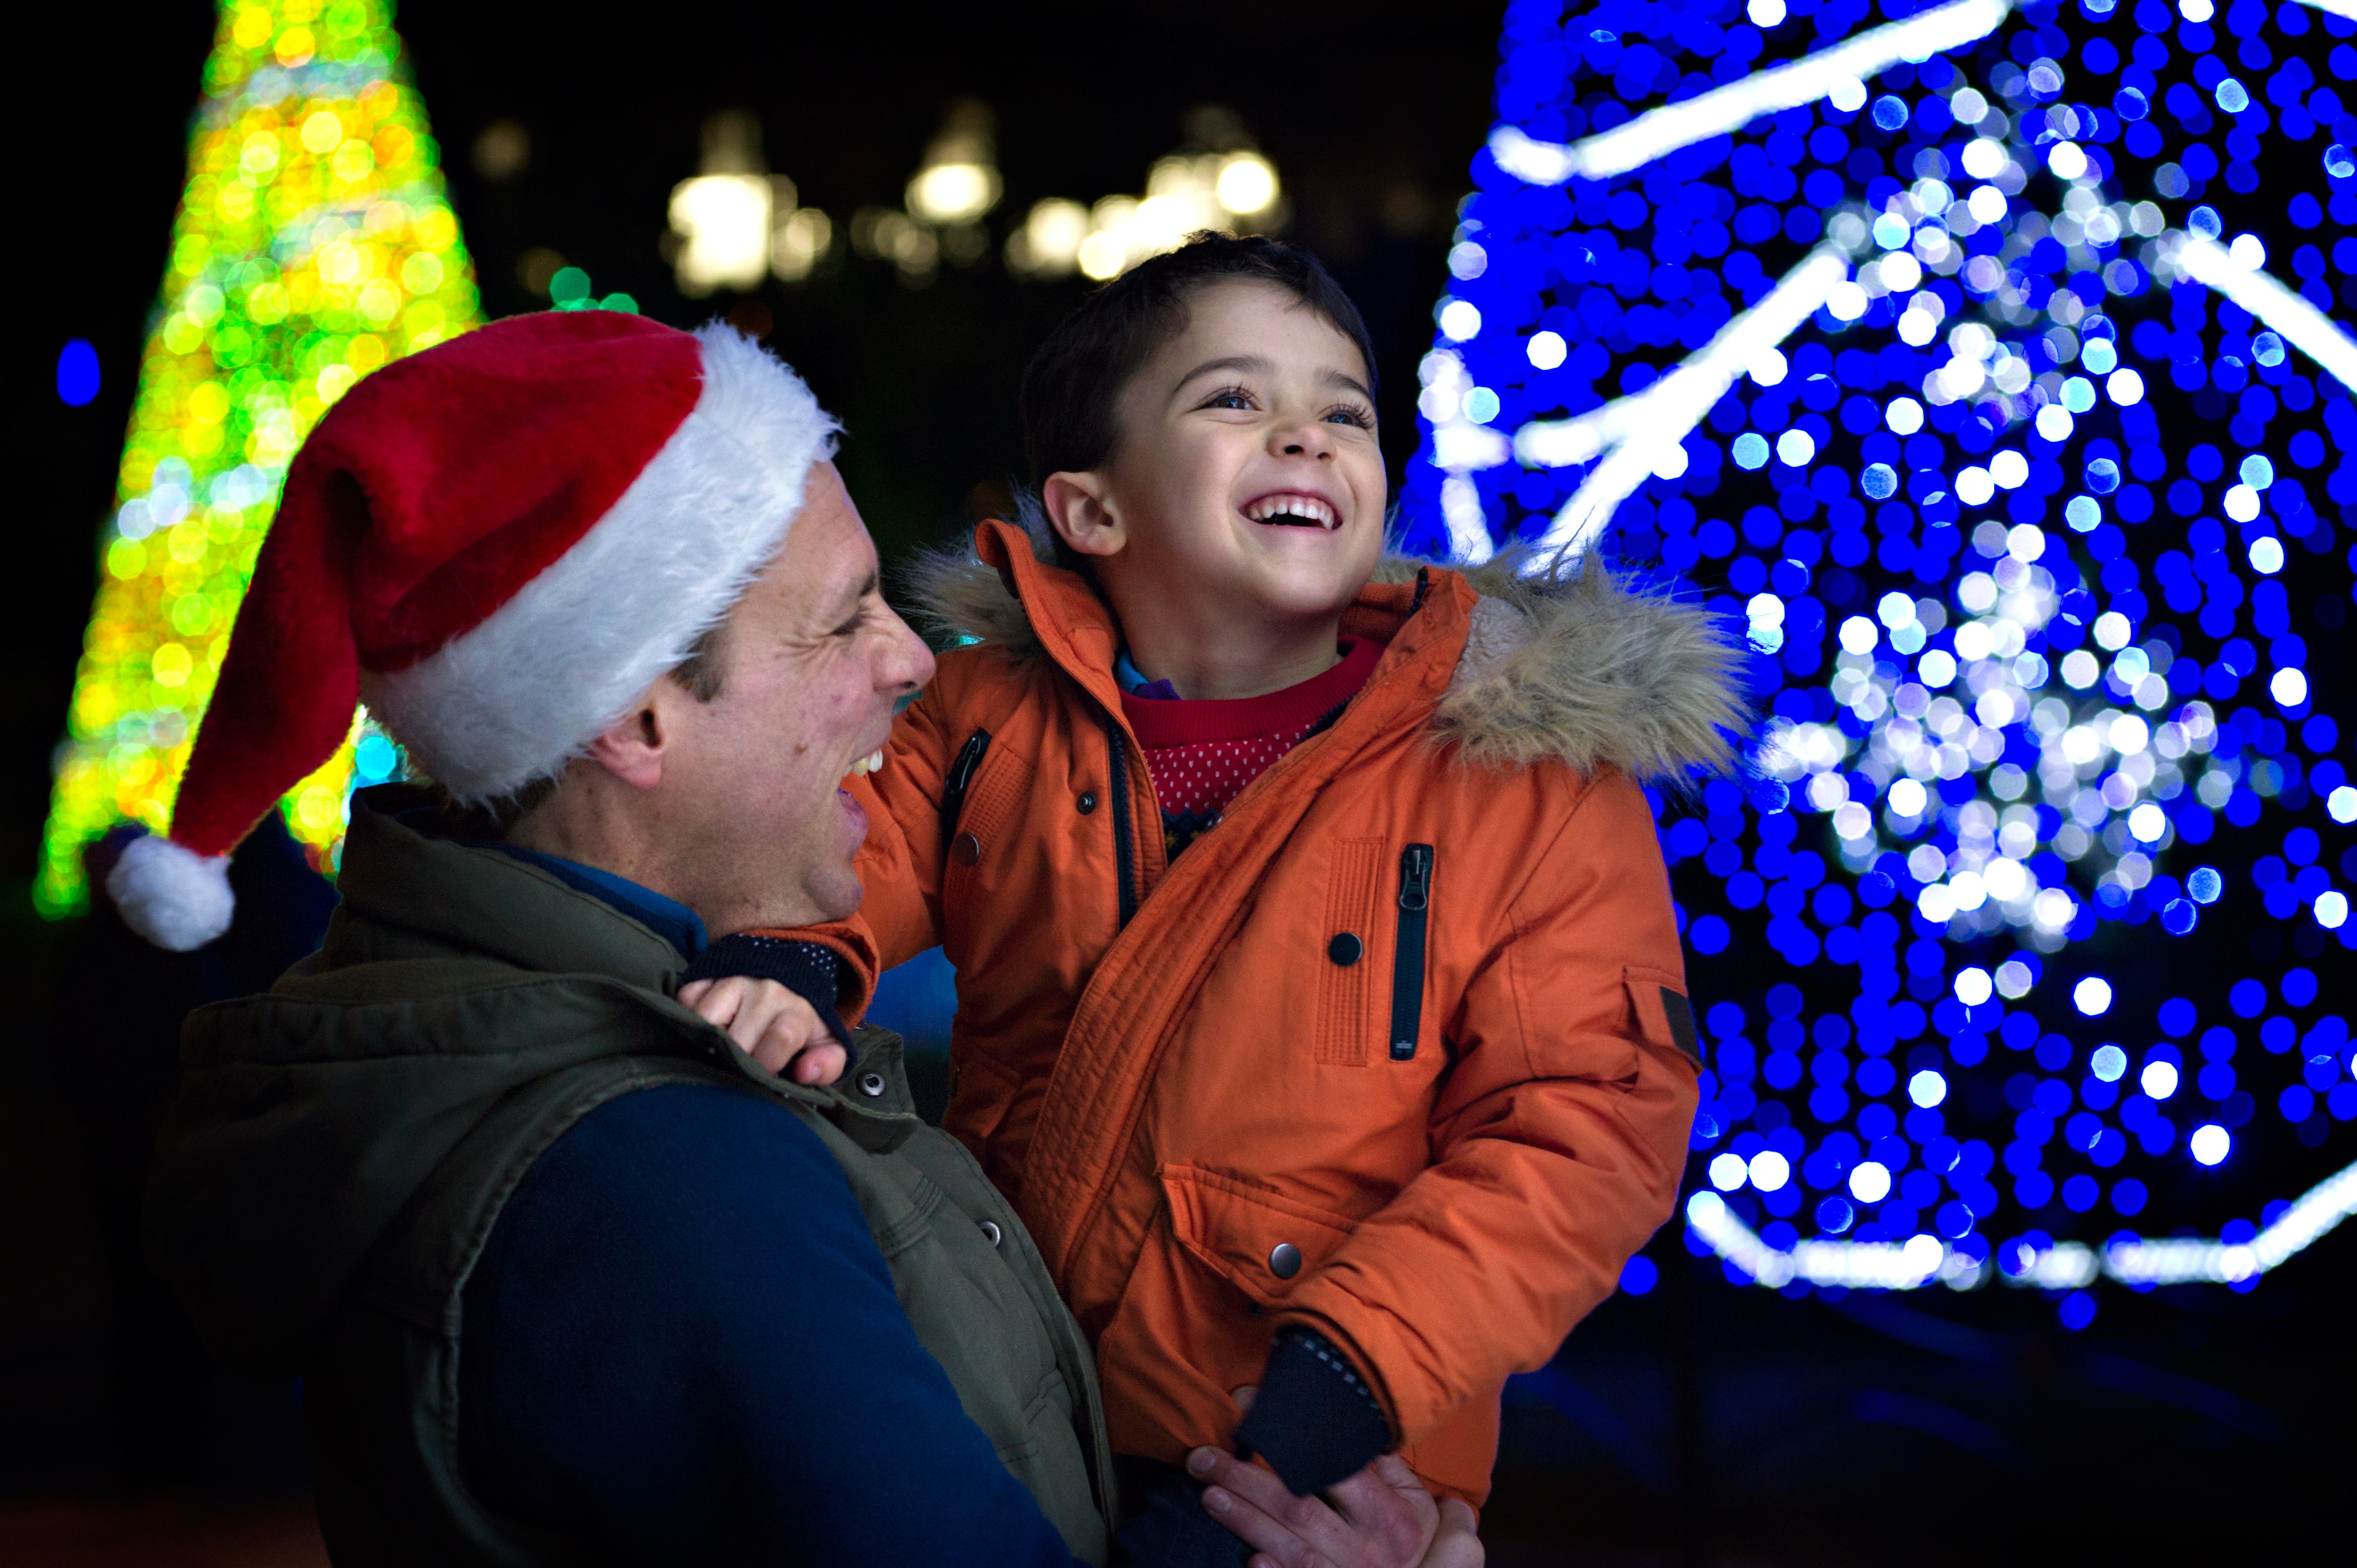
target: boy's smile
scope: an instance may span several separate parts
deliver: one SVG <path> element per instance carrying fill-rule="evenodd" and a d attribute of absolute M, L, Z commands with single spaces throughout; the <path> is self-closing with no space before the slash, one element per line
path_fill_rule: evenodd
<path fill-rule="evenodd" d="M 1144 363 L 1120 392 L 1117 446 L 1104 466 L 1089 473 L 1049 475 L 1042 498 L 1069 543 L 1094 561 L 1100 583 L 1121 621 L 1136 667 L 1191 697 L 1242 697 L 1282 689 L 1315 676 L 1335 663 L 1338 619 L 1371 575 L 1382 548 L 1387 489 L 1366 365 L 1353 341 L 1282 286 L 1242 280 L 1206 285 L 1187 299 L 1187 326 Z"/>
<path fill-rule="evenodd" d="M 1312 527 L 1329 532 L 1340 529 L 1342 516 L 1339 507 L 1322 496 L 1297 491 L 1278 493 L 1254 499 L 1240 510 L 1252 521 L 1278 526 Z"/>

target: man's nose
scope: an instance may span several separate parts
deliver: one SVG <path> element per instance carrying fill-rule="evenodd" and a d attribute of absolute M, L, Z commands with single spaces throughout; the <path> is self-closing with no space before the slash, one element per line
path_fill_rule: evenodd
<path fill-rule="evenodd" d="M 933 676 L 936 661 L 931 650 L 896 612 L 890 612 L 894 631 L 877 672 L 879 688 L 902 695 L 921 689 Z"/>

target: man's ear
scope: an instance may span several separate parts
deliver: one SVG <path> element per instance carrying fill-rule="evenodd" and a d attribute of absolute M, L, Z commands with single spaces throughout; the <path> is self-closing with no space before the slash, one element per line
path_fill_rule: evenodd
<path fill-rule="evenodd" d="M 669 699 L 677 689 L 666 675 L 642 694 L 628 714 L 593 739 L 587 747 L 587 758 L 623 782 L 640 789 L 651 789 L 661 782 L 672 732 L 668 720 Z"/>
<path fill-rule="evenodd" d="M 1104 478 L 1092 472 L 1060 472 L 1048 476 L 1041 489 L 1041 501 L 1058 535 L 1075 551 L 1088 556 L 1109 557 L 1120 552 L 1126 543 L 1125 526 L 1112 505 Z"/>

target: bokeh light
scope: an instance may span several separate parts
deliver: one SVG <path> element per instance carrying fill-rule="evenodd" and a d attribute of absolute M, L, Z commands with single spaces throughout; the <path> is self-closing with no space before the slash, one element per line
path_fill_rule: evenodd
<path fill-rule="evenodd" d="M 1731 1276 L 1805 1290 L 1792 1245 L 1934 1246 L 1945 1262 L 1898 1283 L 2008 1281 L 2054 1291 L 2067 1327 L 2093 1322 L 2093 1280 L 2216 1277 L 2244 1288 L 2283 1252 L 2212 1275 L 2115 1226 L 2130 1215 L 2160 1237 L 2220 1217 L 2179 1214 L 2173 1169 L 2223 1165 L 2243 1138 L 2287 1137 L 2315 1150 L 2357 1113 L 2347 1021 L 2356 809 L 2329 647 L 2349 618 L 2357 435 L 2345 337 L 2302 335 L 2192 275 L 2203 244 L 2304 310 L 2357 312 L 2357 20 L 2309 6 L 2095 0 L 2018 5 L 1986 36 L 1590 179 L 1584 145 L 1929 7 L 1820 0 L 1672 0 L 1660 5 L 1508 6 L 1495 136 L 1475 160 L 1418 403 L 1426 439 L 1404 487 L 1409 542 L 1469 560 L 1545 532 L 1612 460 L 1621 403 L 1665 383 L 1828 251 L 1844 274 L 1780 345 L 1749 349 L 1732 385 L 1620 500 L 1587 549 L 1670 591 L 1700 597 L 1750 649 L 1764 721 L 1743 773 L 1657 801 L 1709 1058 L 1694 1144 L 1719 1196 L 1688 1244 L 1725 1258 Z M 2295 1250 L 2347 1206 L 2319 1187 L 2315 1208 L 2240 1197 Z M 1791 1175 L 1772 1192 L 1755 1178 L 1770 1153 Z"/>
<path fill-rule="evenodd" d="M 33 894 L 38 909 L 55 918 L 86 906 L 82 848 L 121 821 L 162 830 L 289 460 L 319 414 L 371 370 L 478 324 L 480 305 L 423 111 L 383 0 L 233 0 L 221 5 L 154 328 L 143 354 L 113 518 L 102 538 L 100 585 L 80 663 Z M 322 870 L 333 869 L 352 787 L 389 778 L 399 767 L 392 747 L 356 721 L 356 741 L 285 798 L 285 822 Z"/>

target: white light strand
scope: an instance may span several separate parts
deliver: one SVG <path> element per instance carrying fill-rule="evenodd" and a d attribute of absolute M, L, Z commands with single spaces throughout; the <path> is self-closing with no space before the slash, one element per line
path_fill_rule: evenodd
<path fill-rule="evenodd" d="M 2357 1163 L 2312 1187 L 2248 1241 L 2230 1244 L 2222 1239 L 2172 1238 L 2126 1240 L 2097 1249 L 2069 1240 L 2024 1255 L 2014 1272 L 1999 1273 L 2011 1285 L 2053 1291 L 2083 1288 L 2104 1275 L 2132 1286 L 2198 1283 L 2239 1283 L 2279 1267 L 2357 1212 Z M 1778 1289 L 1797 1280 L 1812 1284 L 1911 1291 L 1937 1281 L 1957 1289 L 1972 1288 L 1986 1278 L 1987 1270 L 1926 1234 L 1902 1243 L 1803 1240 L 1789 1251 L 1770 1247 L 1714 1191 L 1695 1192 L 1685 1208 L 1689 1224 L 1717 1254 L 1762 1285 Z"/>
<path fill-rule="evenodd" d="M 1629 172 L 1680 147 L 1739 128 L 1760 115 L 1816 102 L 1845 82 L 1863 80 L 1903 60 L 1919 62 L 1989 35 L 2006 19 L 2012 0 L 1956 0 L 1946 5 L 1869 30 L 1837 45 L 1674 104 L 1651 110 L 1620 126 L 1566 145 L 1535 140 L 1512 125 L 1497 126 L 1489 144 L 1499 167 L 1531 185 L 1555 186 L 1576 177 L 1600 179 Z"/>
<path fill-rule="evenodd" d="M 2357 390 L 2357 343 L 2312 304 L 2266 273 L 2239 264 L 2226 248 L 2201 235 L 2190 235 L 2176 255 L 2177 264 L 2189 275 L 2234 302 L 2290 342 L 2348 387 Z M 2350 13 L 2357 16 L 2357 0 L 2352 0 Z"/>
<path fill-rule="evenodd" d="M 2299 0 L 2304 4 L 2315 8 L 2357 21 L 2357 0 Z"/>
<path fill-rule="evenodd" d="M 1557 467 L 1589 461 L 1609 448 L 1610 455 L 1592 470 L 1540 537 L 1531 558 L 1532 570 L 1548 569 L 1560 558 L 1577 558 L 1609 521 L 1618 504 L 1667 461 L 1683 472 L 1682 443 L 1746 370 L 1804 323 L 1849 274 L 1848 262 L 1838 247 L 1821 245 L 1787 274 L 1759 305 L 1729 320 L 1707 343 L 1652 386 L 1574 419 L 1528 423 L 1514 435 L 1514 455 L 1527 466 Z"/>
<path fill-rule="evenodd" d="M 1712 1190 L 1694 1193 L 1687 1205 L 1688 1221 L 1720 1256 L 1749 1274 L 1756 1283 L 1777 1289 L 1798 1279 L 1812 1284 L 1882 1289 L 1915 1289 L 1939 1276 L 1947 1251 L 1933 1238 L 1920 1235 L 1902 1244 L 1803 1240 L 1789 1252 L 1770 1247 Z"/>

